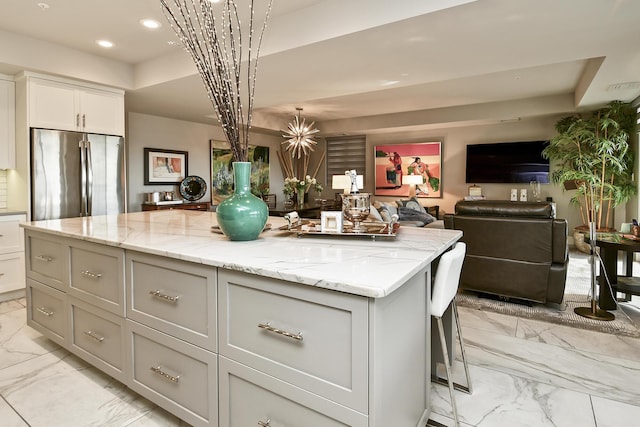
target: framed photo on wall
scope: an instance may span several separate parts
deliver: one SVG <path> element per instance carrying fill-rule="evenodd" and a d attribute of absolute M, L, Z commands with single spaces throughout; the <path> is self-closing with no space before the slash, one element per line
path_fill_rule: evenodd
<path fill-rule="evenodd" d="M 188 174 L 188 152 L 183 151 L 148 148 L 144 148 L 144 185 L 175 184 L 179 184 Z"/>
<path fill-rule="evenodd" d="M 375 146 L 375 157 L 374 161 L 375 173 L 375 195 L 382 196 L 410 196 L 410 185 L 416 185 L 415 192 L 417 198 L 438 198 L 442 197 L 441 179 L 442 175 L 442 162 L 441 141 L 383 145 Z M 415 184 L 406 183 L 409 179 L 402 179 L 411 175 Z"/>
<path fill-rule="evenodd" d="M 221 141 L 210 140 L 211 192 L 212 204 L 216 205 L 231 195 L 233 191 L 233 157 L 227 142 Z M 248 151 L 248 161 L 251 162 L 251 190 L 253 194 L 259 197 L 269 194 L 269 147 L 250 145 Z"/>

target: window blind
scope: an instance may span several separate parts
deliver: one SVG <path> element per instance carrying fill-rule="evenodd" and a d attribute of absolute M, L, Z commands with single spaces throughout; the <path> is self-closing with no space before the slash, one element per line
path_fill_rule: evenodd
<path fill-rule="evenodd" d="M 366 159 L 366 136 L 362 135 L 360 136 L 336 137 L 326 138 L 326 157 L 327 177 L 330 183 L 331 176 L 336 175 L 344 175 L 345 171 L 355 169 L 359 175 L 365 175 Z"/>

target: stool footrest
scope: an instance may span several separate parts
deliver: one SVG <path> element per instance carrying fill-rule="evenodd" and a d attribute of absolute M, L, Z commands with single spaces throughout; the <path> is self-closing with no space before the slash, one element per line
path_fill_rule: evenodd
<path fill-rule="evenodd" d="M 458 383 L 456 383 L 454 381 L 453 385 L 454 389 L 464 392 L 468 394 L 471 394 L 469 387 Z M 448 381 L 445 379 L 438 376 L 432 375 L 431 377 L 431 381 L 442 385 L 448 386 Z"/>

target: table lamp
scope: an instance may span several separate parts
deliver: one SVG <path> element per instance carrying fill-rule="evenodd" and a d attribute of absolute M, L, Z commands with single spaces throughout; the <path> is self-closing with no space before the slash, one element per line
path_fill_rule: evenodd
<path fill-rule="evenodd" d="M 342 189 L 344 194 L 349 194 L 351 187 L 351 178 L 347 175 L 332 175 L 332 189 Z M 356 182 L 358 189 L 363 189 L 363 175 L 357 175 Z"/>
<path fill-rule="evenodd" d="M 416 185 L 423 184 L 424 182 L 423 177 L 420 175 L 403 175 L 402 180 L 402 184 L 405 185 L 409 185 L 409 197 L 415 197 L 416 195 Z"/>

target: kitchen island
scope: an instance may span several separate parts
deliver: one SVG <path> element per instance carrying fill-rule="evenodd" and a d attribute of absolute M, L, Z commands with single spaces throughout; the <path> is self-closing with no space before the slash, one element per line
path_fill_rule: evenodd
<path fill-rule="evenodd" d="M 25 223 L 28 323 L 49 338 L 191 424 L 215 426 L 280 425 L 331 426 L 424 426 L 429 413 L 430 325 L 427 303 L 430 291 L 431 263 L 462 236 L 460 231 L 411 228 L 402 228 L 395 238 L 372 239 L 356 237 L 297 236 L 277 228 L 285 223 L 283 218 L 270 217 L 271 229 L 252 242 L 232 242 L 211 230 L 216 223 L 215 213 L 173 210 Z"/>

